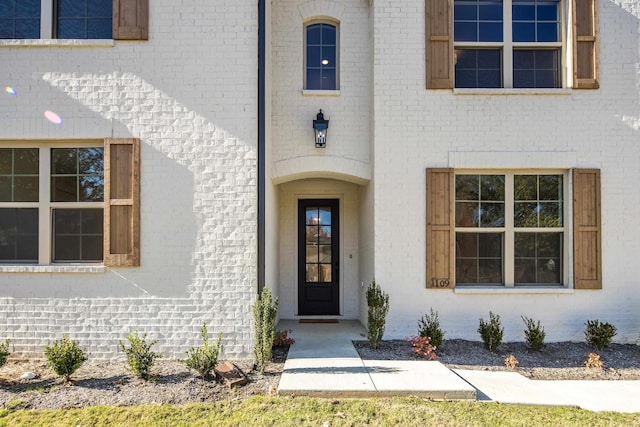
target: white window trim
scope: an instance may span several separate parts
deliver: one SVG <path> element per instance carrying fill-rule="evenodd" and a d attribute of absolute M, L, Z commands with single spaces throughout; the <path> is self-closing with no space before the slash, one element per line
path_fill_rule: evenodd
<path fill-rule="evenodd" d="M 560 24 L 560 42 L 513 42 L 512 25 L 512 0 L 503 0 L 503 42 L 456 42 L 454 38 L 454 50 L 460 48 L 500 48 L 502 57 L 502 88 L 482 88 L 489 91 L 512 90 L 519 91 L 528 89 L 524 88 L 513 88 L 513 52 L 514 48 L 559 48 L 559 59 L 560 63 L 558 64 L 561 82 L 559 88 L 540 89 L 530 88 L 540 93 L 556 93 L 562 89 L 570 88 L 568 78 L 567 64 L 572 63 L 568 58 L 567 41 L 568 13 L 565 0 L 559 0 L 558 5 Z M 477 89 L 467 89 L 459 88 L 459 93 L 464 94 L 469 93 L 474 94 L 478 94 Z M 502 94 L 519 94 L 512 92 L 505 92 Z"/>
<path fill-rule="evenodd" d="M 482 293 L 482 290 L 509 289 L 519 292 L 535 291 L 547 289 L 553 290 L 564 289 L 569 289 L 570 223 L 570 202 L 569 184 L 570 174 L 568 170 L 528 169 L 524 170 L 467 169 L 454 171 L 455 176 L 462 175 L 505 175 L 505 226 L 496 228 L 480 227 L 454 227 L 454 235 L 459 232 L 482 233 L 502 233 L 504 237 L 503 270 L 503 284 L 494 285 L 490 284 L 455 284 L 456 289 L 474 289 L 468 293 Z M 560 285 L 549 284 L 529 285 L 515 285 L 514 274 L 515 245 L 514 238 L 517 230 L 514 226 L 514 198 L 513 187 L 515 175 L 563 175 L 563 227 L 553 228 L 548 227 L 536 228 L 527 228 L 527 231 L 540 232 L 563 232 L 562 258 L 563 268 Z"/>
<path fill-rule="evenodd" d="M 31 142 L 19 143 L 3 146 L 5 148 L 39 148 L 39 202 L 0 202 L 0 208 L 38 208 L 38 266 L 55 266 L 54 271 L 62 271 L 69 270 L 64 266 L 84 266 L 83 271 L 91 272 L 94 266 L 101 266 L 102 262 L 97 263 L 87 262 L 80 263 L 66 262 L 53 262 L 53 216 L 52 211 L 56 208 L 104 208 L 104 202 L 51 202 L 50 190 L 51 182 L 51 148 L 76 148 L 105 147 L 102 141 L 89 140 L 85 141 L 56 142 L 52 143 L 39 142 L 35 143 Z M 2 263 L 0 267 L 0 272 L 33 272 L 34 264 L 10 263 Z"/>

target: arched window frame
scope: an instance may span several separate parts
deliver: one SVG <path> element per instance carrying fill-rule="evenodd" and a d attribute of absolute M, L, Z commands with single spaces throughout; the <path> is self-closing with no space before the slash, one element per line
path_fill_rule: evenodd
<path fill-rule="evenodd" d="M 303 74 L 303 86 L 305 91 L 338 91 L 340 87 L 340 30 L 339 21 L 333 19 L 326 18 L 322 19 L 313 19 L 304 23 L 303 36 L 303 55 L 304 59 Z M 322 25 L 332 27 L 335 31 L 335 44 L 325 44 L 322 39 L 318 46 L 321 48 L 326 47 L 334 47 L 335 51 L 335 64 L 332 68 L 329 63 L 327 67 L 322 66 L 316 67 L 309 64 L 308 55 L 309 48 L 308 39 L 309 28 L 317 25 Z M 333 78 L 334 84 L 323 85 L 313 84 L 309 76 L 309 70 L 316 70 L 320 69 L 321 73 L 329 73 L 333 72 Z"/>

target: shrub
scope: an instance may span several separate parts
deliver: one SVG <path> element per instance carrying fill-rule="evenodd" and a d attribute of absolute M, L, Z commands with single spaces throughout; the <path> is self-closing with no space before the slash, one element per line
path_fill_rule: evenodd
<path fill-rule="evenodd" d="M 278 297 L 272 302 L 271 290 L 265 286 L 253 306 L 255 339 L 254 348 L 254 353 L 256 361 L 256 369 L 263 374 L 267 364 L 271 359 L 275 335 L 275 324 L 278 308 Z"/>
<path fill-rule="evenodd" d="M 4 343 L 0 343 L 0 367 L 4 366 L 5 362 L 6 363 L 7 359 L 10 354 L 9 349 L 10 340 L 7 339 Z"/>
<path fill-rule="evenodd" d="M 490 310 L 490 320 L 486 323 L 481 317 L 478 330 L 484 343 L 485 348 L 492 352 L 492 353 L 499 349 L 502 341 L 504 330 L 501 326 L 500 316 L 493 314 Z"/>
<path fill-rule="evenodd" d="M 163 356 L 150 350 L 157 343 L 157 339 L 149 343 L 146 341 L 147 333 L 140 337 L 137 330 L 133 334 L 129 333 L 126 338 L 130 345 L 127 349 L 123 341 L 119 342 L 121 350 L 125 353 L 127 364 L 132 372 L 138 377 L 145 380 L 149 378 L 150 371 L 156 359 Z"/>
<path fill-rule="evenodd" d="M 436 360 L 436 352 L 435 354 L 436 346 L 431 345 L 431 339 L 427 336 L 415 336 L 410 339 L 407 338 L 407 341 L 411 344 L 413 352 L 421 356 L 426 357 L 431 360 Z"/>
<path fill-rule="evenodd" d="M 604 365 L 603 361 L 600 360 L 600 356 L 598 354 L 594 353 L 589 353 L 587 359 L 584 363 L 584 365 L 588 368 L 603 369 Z"/>
<path fill-rule="evenodd" d="M 429 337 L 432 345 L 437 348 L 441 347 L 444 337 L 445 332 L 441 329 L 440 325 L 438 312 L 433 310 L 431 307 L 430 314 L 425 314 L 420 320 L 418 324 L 418 330 L 419 336 L 424 337 Z"/>
<path fill-rule="evenodd" d="M 63 377 L 66 382 L 70 381 L 70 376 L 88 359 L 85 353 L 80 347 L 78 343 L 69 339 L 68 335 L 65 334 L 61 340 L 54 341 L 53 345 L 45 347 L 45 354 L 52 370 L 59 376 Z"/>
<path fill-rule="evenodd" d="M 222 333 L 218 334 L 218 339 L 216 345 L 210 345 L 208 339 L 208 330 L 207 332 L 206 321 L 201 328 L 201 336 L 203 340 L 203 347 L 197 348 L 192 347 L 188 350 L 186 359 L 179 361 L 182 363 L 189 369 L 196 371 L 200 375 L 203 380 L 210 376 L 215 367 L 218 363 L 218 358 L 221 346 Z"/>
<path fill-rule="evenodd" d="M 384 334 L 387 314 L 389 309 L 389 295 L 385 292 L 374 281 L 369 285 L 366 294 L 368 309 L 367 337 L 372 348 L 376 349 L 378 348 Z"/>
<path fill-rule="evenodd" d="M 275 334 L 274 338 L 273 347 L 289 346 L 295 343 L 295 339 L 292 339 L 294 338 L 288 336 L 289 333 L 293 332 L 293 330 L 283 330 L 279 331 L 276 331 Z"/>
<path fill-rule="evenodd" d="M 599 320 L 588 320 L 585 325 L 586 325 L 585 336 L 588 344 L 594 346 L 597 350 L 601 351 L 609 346 L 613 338 L 617 333 L 617 329 L 612 325 L 608 323 L 600 323 Z"/>
<path fill-rule="evenodd" d="M 508 368 L 514 370 L 516 369 L 519 363 L 517 359 L 513 354 L 509 354 L 504 360 L 504 365 Z"/>
<path fill-rule="evenodd" d="M 524 332 L 527 345 L 531 350 L 539 351 L 543 348 L 544 344 L 544 340 L 546 335 L 543 327 L 541 326 L 540 321 L 534 323 L 533 319 L 522 316 L 521 317 L 526 326 L 526 328 Z"/>

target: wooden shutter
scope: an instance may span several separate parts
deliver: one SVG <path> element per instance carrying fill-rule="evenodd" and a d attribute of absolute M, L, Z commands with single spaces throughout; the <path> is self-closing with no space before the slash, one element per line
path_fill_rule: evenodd
<path fill-rule="evenodd" d="M 427 267 L 427 288 L 432 289 L 450 289 L 454 287 L 454 193 L 454 174 L 453 169 L 427 169 L 426 209 L 427 219 L 426 241 Z"/>
<path fill-rule="evenodd" d="M 597 0 L 572 0 L 572 7 L 573 37 L 573 87 L 576 89 L 597 89 L 599 86 L 598 45 Z"/>
<path fill-rule="evenodd" d="M 113 39 L 122 40 L 148 40 L 149 3 L 149 0 L 113 0 Z"/>
<path fill-rule="evenodd" d="M 453 87 L 453 40 L 452 31 L 453 25 L 450 0 L 426 0 L 426 69 L 427 89 L 449 89 Z"/>
<path fill-rule="evenodd" d="M 573 174 L 573 207 L 574 251 L 574 289 L 602 289 L 601 235 L 601 215 L 600 170 L 594 169 L 574 169 Z"/>
<path fill-rule="evenodd" d="M 105 186 L 104 197 L 105 201 L 104 216 L 104 266 L 140 266 L 140 139 L 105 139 L 104 146 L 105 157 L 104 162 Z"/>

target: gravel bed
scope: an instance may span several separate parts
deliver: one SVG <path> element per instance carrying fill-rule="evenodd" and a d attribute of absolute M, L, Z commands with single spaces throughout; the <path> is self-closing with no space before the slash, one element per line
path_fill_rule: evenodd
<path fill-rule="evenodd" d="M 127 370 L 123 361 L 87 361 L 72 377 L 72 383 L 66 384 L 49 369 L 45 360 L 10 360 L 0 370 L 0 407 L 15 409 L 47 409 L 74 408 L 98 405 L 117 406 L 202 403 L 224 400 L 244 399 L 250 396 L 275 394 L 287 355 L 288 348 L 275 348 L 273 358 L 263 375 L 253 370 L 252 361 L 240 361 L 235 363 L 248 377 L 248 385 L 231 389 L 215 381 L 204 381 L 175 360 L 159 360 L 154 367 L 151 379 L 147 381 L 139 380 Z M 605 366 L 601 369 L 586 368 L 583 363 L 594 350 L 583 343 L 549 343 L 541 352 L 529 351 L 523 343 L 504 343 L 498 352 L 492 354 L 478 342 L 448 339 L 436 352 L 438 360 L 451 368 L 486 370 L 510 370 L 503 365 L 507 355 L 514 355 L 519 363 L 515 371 L 531 379 L 558 380 L 640 380 L 640 346 L 614 344 L 599 354 Z M 425 360 L 412 352 L 410 345 L 404 341 L 383 341 L 379 350 L 372 349 L 367 341 L 355 341 L 354 345 L 363 358 L 383 360 Z M 21 380 L 20 376 L 27 371 L 36 373 L 37 377 L 31 380 Z"/>
<path fill-rule="evenodd" d="M 444 341 L 443 345 L 436 352 L 438 360 L 450 368 L 499 371 L 514 371 L 504 365 L 505 357 L 512 355 L 517 359 L 518 365 L 515 371 L 531 379 L 546 380 L 640 380 L 640 346 L 633 344 L 611 344 L 605 351 L 598 352 L 585 343 L 573 342 L 548 343 L 541 351 L 530 351 L 523 342 L 504 343 L 495 354 L 485 349 L 482 342 L 455 339 Z M 379 350 L 372 349 L 367 341 L 356 341 L 354 344 L 361 357 L 370 359 L 395 360 L 418 360 L 423 358 L 413 353 L 409 343 L 400 340 L 396 341 L 383 341 Z M 584 367 L 589 353 L 597 353 L 604 364 L 602 369 Z"/>

